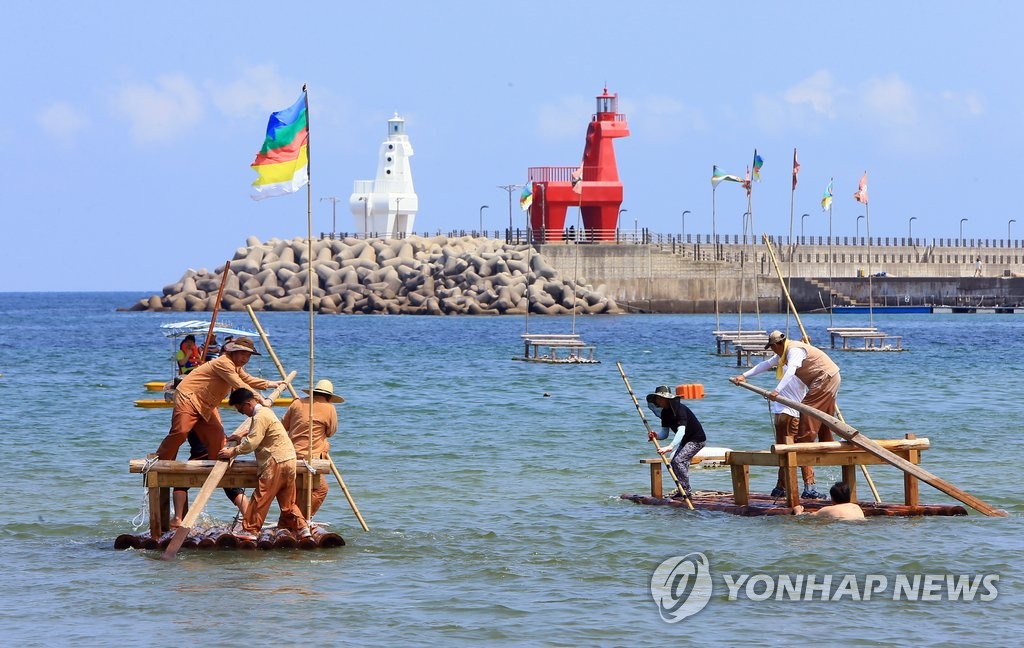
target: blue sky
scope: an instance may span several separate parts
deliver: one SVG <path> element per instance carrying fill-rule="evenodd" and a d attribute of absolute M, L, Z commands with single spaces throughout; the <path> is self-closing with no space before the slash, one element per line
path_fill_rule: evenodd
<path fill-rule="evenodd" d="M 862 172 L 868 170 L 872 235 L 906 236 L 911 216 L 915 237 L 957 237 L 962 217 L 965 237 L 1004 238 L 1016 208 L 1014 180 L 1021 158 L 1024 90 L 1016 70 L 1024 4 L 1011 2 L 721 3 L 671 2 L 397 2 L 317 3 L 302 12 L 277 3 L 17 3 L 8 13 L 2 42 L 7 119 L 0 124 L 6 185 L 0 196 L 4 252 L 0 257 L 2 291 L 130 290 L 148 294 L 178 280 L 186 269 L 220 267 L 253 234 L 262 240 L 306 235 L 305 193 L 255 202 L 249 198 L 252 159 L 261 144 L 269 112 L 289 106 L 309 83 L 313 230 L 331 230 L 331 203 L 319 198 L 338 195 L 338 230 L 354 229 L 346 203 L 354 180 L 373 178 L 387 119 L 397 111 L 404 117 L 415 152 L 412 168 L 420 205 L 416 231 L 476 229 L 482 204 L 487 230 L 508 226 L 508 195 L 497 185 L 525 182 L 527 167 L 578 165 L 595 97 L 607 86 L 629 121 L 632 136 L 615 141 L 625 191 L 623 226 L 677 234 L 685 209 L 687 233 L 711 232 L 711 165 L 741 176 L 756 147 L 766 162 L 753 196 L 754 229 L 780 235 L 789 232 L 791 150 L 798 148 L 801 167 L 793 228 L 820 236 L 829 230 L 819 202 L 830 177 L 834 177 L 833 234 L 852 237 L 864 208 L 851 198 Z M 717 191 L 717 232 L 740 234 L 747 201 L 741 187 L 725 184 Z M 1013 226 L 1014 238 L 1024 238 L 1024 213 Z"/>

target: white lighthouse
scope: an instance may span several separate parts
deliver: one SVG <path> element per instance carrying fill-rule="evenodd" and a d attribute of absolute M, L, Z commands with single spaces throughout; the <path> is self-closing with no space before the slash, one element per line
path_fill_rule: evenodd
<path fill-rule="evenodd" d="M 396 114 L 388 122 L 388 138 L 381 144 L 375 180 L 356 180 L 350 199 L 350 207 L 357 230 L 365 237 L 371 236 L 388 238 L 405 237 L 412 234 L 418 206 L 418 198 L 414 189 L 409 158 L 414 154 L 412 146 L 405 132 L 405 121 Z"/>

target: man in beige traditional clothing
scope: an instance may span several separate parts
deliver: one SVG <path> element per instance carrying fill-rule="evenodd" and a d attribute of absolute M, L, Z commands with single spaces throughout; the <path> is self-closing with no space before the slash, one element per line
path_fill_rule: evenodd
<path fill-rule="evenodd" d="M 333 393 L 333 384 L 328 380 L 319 380 L 312 390 L 303 390 L 309 397 L 295 400 L 291 404 L 282 419 L 283 424 L 292 440 L 298 459 L 327 459 L 330 446 L 327 440 L 336 433 L 338 424 L 337 413 L 334 403 L 345 403 L 344 398 Z M 327 479 L 321 478 L 319 487 L 312 492 L 310 518 L 315 515 L 325 500 L 328 490 Z M 312 458 L 309 453 L 310 443 L 310 428 L 309 424 L 310 398 L 313 400 Z"/>
<path fill-rule="evenodd" d="M 186 439 L 189 431 L 194 430 L 210 456 L 216 456 L 225 443 L 224 429 L 217 408 L 232 389 L 251 387 L 257 390 L 278 387 L 282 382 L 265 380 L 249 375 L 243 368 L 254 354 L 259 355 L 249 338 L 240 338 L 225 345 L 223 354 L 214 360 L 204 363 L 187 374 L 176 389 L 170 430 L 156 452 L 160 460 L 174 460 L 181 445 Z"/>
<path fill-rule="evenodd" d="M 765 349 L 771 349 L 779 359 L 776 364 L 785 368 L 776 388 L 766 397 L 773 402 L 794 380 L 802 383 L 808 389 L 801 403 L 833 416 L 836 411 L 837 397 L 841 381 L 840 370 L 827 354 L 811 344 L 789 340 L 783 332 L 776 330 L 770 333 Z M 825 441 L 834 441 L 832 431 L 817 418 L 800 413 L 795 442 Z M 806 487 L 801 497 L 815 499 L 823 496 L 815 490 L 812 471 L 809 484 L 810 488 Z M 736 383 L 745 382 L 746 376 L 742 374 L 731 379 Z"/>
<path fill-rule="evenodd" d="M 240 454 L 256 453 L 258 482 L 243 517 L 242 530 L 234 534 L 241 539 L 256 540 L 275 497 L 282 512 L 277 527 L 291 530 L 301 537 L 310 537 L 307 523 L 295 501 L 296 461 L 295 450 L 284 427 L 272 410 L 257 403 L 256 397 L 249 389 L 241 388 L 232 391 L 228 402 L 239 412 L 253 419 L 248 430 L 228 436 L 228 441 L 239 441 L 238 445 L 221 449 L 217 455 L 219 459 L 230 459 Z"/>

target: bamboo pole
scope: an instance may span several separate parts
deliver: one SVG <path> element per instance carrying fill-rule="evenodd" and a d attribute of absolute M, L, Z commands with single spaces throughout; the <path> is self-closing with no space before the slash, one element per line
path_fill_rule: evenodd
<path fill-rule="evenodd" d="M 775 397 L 778 402 L 818 419 L 837 434 L 845 439 L 909 475 L 919 479 L 968 506 L 988 516 L 1005 517 L 1007 513 L 988 504 L 932 474 L 920 467 L 896 455 L 838 418 L 806 405 L 783 397 Z M 769 391 L 745 382 L 736 384 L 768 398 Z"/>
<path fill-rule="evenodd" d="M 209 348 L 210 340 L 214 329 L 222 298 L 225 288 L 229 270 L 230 270 L 230 260 L 225 263 L 219 288 L 216 301 L 215 301 L 208 330 L 200 356 L 200 364 L 206 361 L 206 355 Z"/>
<path fill-rule="evenodd" d="M 667 468 L 677 488 L 682 495 L 687 506 L 690 510 L 694 509 L 693 505 L 686 493 L 668 458 L 661 451 L 661 446 L 658 444 L 657 437 L 650 426 L 633 391 L 622 367 L 621 362 L 616 363 L 621 376 L 632 399 L 638 413 L 648 433 L 648 438 L 654 445 L 658 454 Z"/>
<path fill-rule="evenodd" d="M 351 508 L 361 525 L 364 531 L 370 531 L 364 520 L 340 473 L 336 467 L 332 459 L 328 456 L 328 460 L 331 460 L 332 471 L 342 490 Z M 284 369 L 265 334 L 257 319 L 254 311 L 247 304 L 247 309 L 257 330 L 260 335 L 268 354 L 283 376 L 284 374 Z M 311 455 L 312 451 L 312 411 L 310 411 L 310 461 L 312 461 Z M 298 394 L 289 383 L 289 388 L 294 396 L 298 399 Z M 310 395 L 310 401 L 312 404 L 312 392 Z M 307 512 L 311 507 L 307 505 Z M 311 484 L 312 480 L 308 480 Z"/>
<path fill-rule="evenodd" d="M 327 458 L 330 463 L 331 469 L 354 513 L 364 531 L 369 531 L 369 527 L 367 525 L 353 499 L 333 459 L 328 454 Z"/>
<path fill-rule="evenodd" d="M 797 324 L 800 329 L 803 342 L 809 344 L 811 341 L 803 325 L 798 312 L 793 304 L 791 296 L 782 275 L 780 266 L 774 252 L 773 247 L 766 233 L 762 233 L 763 239 L 768 250 L 774 267 L 779 278 L 782 289 L 790 308 L 794 314 Z M 865 465 L 860 465 L 861 470 L 877 503 L 881 503 L 881 499 L 873 481 Z M 843 418 L 837 404 L 836 412 L 840 418 Z"/>

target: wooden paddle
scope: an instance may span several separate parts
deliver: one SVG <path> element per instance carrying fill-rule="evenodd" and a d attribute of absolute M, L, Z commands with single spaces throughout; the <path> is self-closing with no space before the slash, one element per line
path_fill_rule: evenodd
<path fill-rule="evenodd" d="M 227 461 L 218 460 L 205 481 L 199 494 L 189 508 L 188 512 L 172 538 L 161 558 L 163 560 L 172 560 L 191 531 L 203 509 L 223 477 L 234 462 L 233 458 Z M 272 392 L 270 397 L 271 401 L 277 398 L 297 372 L 292 372 L 285 380 L 285 384 L 278 387 Z M 236 434 L 245 430 L 251 424 L 248 418 L 235 429 Z"/>
<path fill-rule="evenodd" d="M 659 455 L 675 483 L 677 488 L 682 495 L 687 506 L 690 510 L 694 509 L 693 505 L 674 470 L 670 461 L 665 454 L 661 454 L 661 447 L 658 443 L 656 433 L 652 430 L 632 389 L 622 367 L 621 362 L 616 362 L 620 374 L 633 401 L 637 411 L 648 433 L 648 438 L 654 445 Z"/>
<path fill-rule="evenodd" d="M 882 460 L 917 478 L 970 507 L 986 515 L 1000 517 L 1007 516 L 1007 512 L 991 506 L 977 498 L 930 473 L 919 466 L 900 457 L 865 436 L 856 429 L 837 418 L 806 405 L 783 397 L 775 397 L 778 402 L 818 419 L 840 436 Z M 769 391 L 745 382 L 733 383 L 759 394 L 767 398 Z"/>
<path fill-rule="evenodd" d="M 199 360 L 200 364 L 206 362 L 206 356 L 215 325 L 216 320 L 227 279 L 230 268 L 230 261 L 227 261 L 224 267 L 216 301 L 212 312 L 210 324 Z"/>

